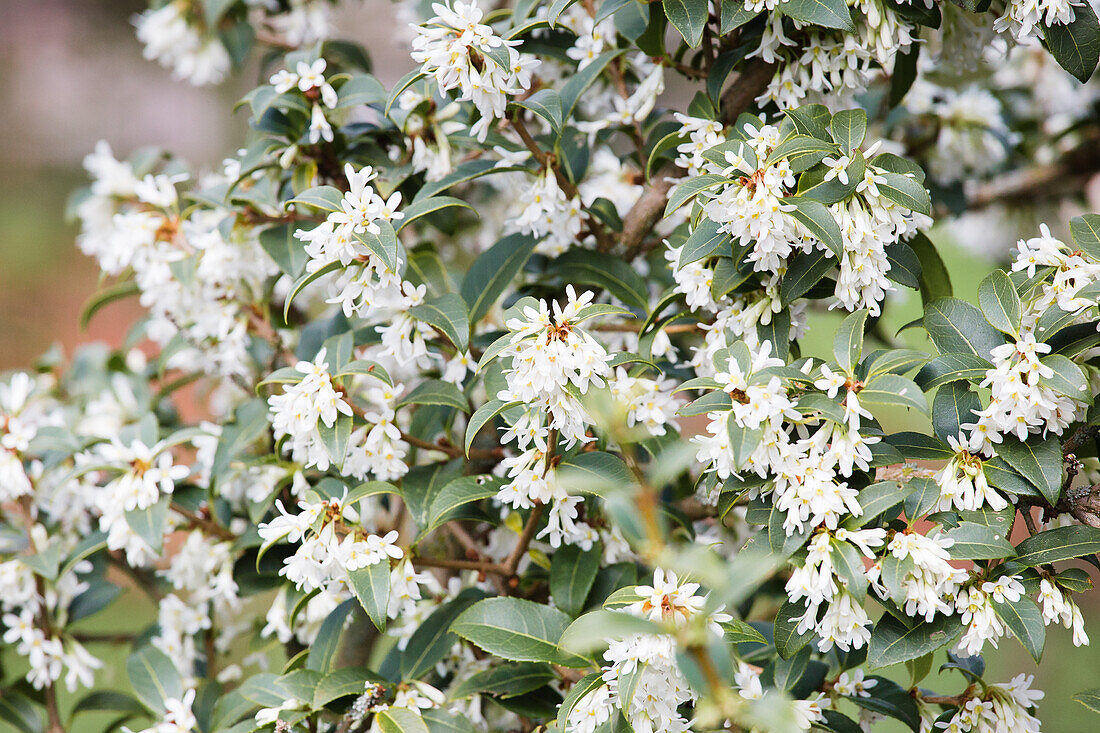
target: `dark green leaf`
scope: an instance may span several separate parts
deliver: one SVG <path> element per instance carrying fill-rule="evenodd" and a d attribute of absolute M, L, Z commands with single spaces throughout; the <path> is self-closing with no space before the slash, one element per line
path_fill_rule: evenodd
<path fill-rule="evenodd" d="M 480 321 L 520 271 L 535 248 L 538 240 L 529 235 L 513 234 L 503 238 L 478 257 L 471 266 L 464 279 L 461 288 L 461 294 L 469 309 L 469 323 L 476 323 Z"/>

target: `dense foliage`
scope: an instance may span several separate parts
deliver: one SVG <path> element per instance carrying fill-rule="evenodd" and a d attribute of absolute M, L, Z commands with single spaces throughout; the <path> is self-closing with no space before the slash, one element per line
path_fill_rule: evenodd
<path fill-rule="evenodd" d="M 1032 677 L 983 665 L 981 652 L 1012 635 L 1039 661 L 1049 626 L 1088 644 L 1076 595 L 1088 591 L 1100 544 L 1100 411 L 1100 215 L 1030 232 L 978 288 L 976 304 L 957 297 L 928 233 L 934 219 L 1032 197 L 1072 207 L 1097 157 L 1096 69 L 1100 28 L 1091 6 L 1066 0 L 721 0 L 406 4 L 413 70 L 388 91 L 372 74 L 366 49 L 329 38 L 332 7 L 316 0 L 172 0 L 134 20 L 148 55 L 195 84 L 218 82 L 259 44 L 268 79 L 242 100 L 250 138 L 218 171 L 196 174 L 160 150 L 118 159 L 105 142 L 85 161 L 93 184 L 73 199 L 82 248 L 110 279 L 85 314 L 133 294 L 148 311 L 120 350 L 88 345 L 66 362 L 54 354 L 0 382 L 0 596 L 5 661 L 0 718 L 25 733 L 89 730 L 93 711 L 150 733 L 534 731 L 860 731 L 891 717 L 915 731 L 1039 731 Z M 113 630 L 142 591 L 157 605 L 156 622 L 134 637 Z M 905 305 L 907 288 L 924 313 L 895 335 L 886 318 Z M 122 648 L 128 680 L 96 674 Z M 934 668 L 950 671 L 951 690 L 921 687 Z M 1100 691 L 1079 695 L 1096 709 Z"/>

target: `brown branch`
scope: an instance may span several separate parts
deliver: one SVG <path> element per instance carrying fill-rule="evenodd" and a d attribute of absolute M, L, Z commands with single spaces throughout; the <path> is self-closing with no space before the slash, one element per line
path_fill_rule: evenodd
<path fill-rule="evenodd" d="M 1036 166 L 1011 172 L 1003 176 L 980 185 L 968 193 L 967 202 L 970 209 L 982 208 L 996 203 L 1033 205 L 1040 200 L 1049 200 L 1068 195 L 1078 195 L 1090 178 L 1100 172 L 1100 142 L 1094 134 L 1066 154 L 1056 163 Z"/>
<path fill-rule="evenodd" d="M 187 519 L 191 524 L 209 534 L 215 536 L 224 541 L 233 541 L 237 539 L 237 535 L 209 518 L 204 517 L 174 502 L 170 506 L 173 511 Z"/>
<path fill-rule="evenodd" d="M 502 564 L 507 576 L 514 576 L 519 564 L 533 539 L 545 509 L 544 505 L 540 503 L 533 507 L 517 544 Z"/>

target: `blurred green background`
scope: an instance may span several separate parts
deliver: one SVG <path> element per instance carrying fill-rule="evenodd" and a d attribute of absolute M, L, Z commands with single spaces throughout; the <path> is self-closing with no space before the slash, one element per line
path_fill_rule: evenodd
<path fill-rule="evenodd" d="M 199 89 L 171 80 L 168 72 L 143 59 L 128 19 L 144 6 L 135 0 L 1 0 L 0 5 L 0 127 L 7 143 L 0 151 L 0 285 L 0 371 L 24 365 L 56 342 L 68 353 L 82 340 L 101 339 L 117 344 L 139 311 L 133 301 L 111 305 L 82 333 L 77 323 L 82 305 L 97 287 L 98 269 L 74 247 L 75 228 L 62 219 L 68 193 L 85 182 L 80 159 L 103 137 L 121 157 L 145 145 L 160 145 L 186 158 L 199 170 L 211 167 L 244 140 L 244 117 L 231 115 L 232 103 L 258 79 L 256 67 L 220 87 Z M 1070 699 L 1073 692 L 1100 685 L 1100 653 L 1072 647 L 1068 630 L 1050 628 L 1044 665 L 1040 670 L 1016 641 L 1008 637 L 988 655 L 991 681 L 1006 681 L 1019 671 L 1037 674 L 1036 685 L 1047 693 L 1039 711 L 1047 733 L 1100 730 L 1100 719 Z M 341 35 L 367 44 L 375 59 L 377 76 L 388 85 L 409 67 L 392 7 L 386 0 L 348 3 L 340 17 Z M 972 251 L 952 245 L 953 235 L 940 229 L 933 233 L 949 265 L 957 295 L 972 299 L 981 279 L 1013 244 L 1012 226 L 981 232 L 979 246 Z M 122 597 L 111 609 L 81 624 L 85 632 L 112 633 L 140 632 L 156 613 L 144 595 L 134 589 Z M 105 688 L 124 686 L 126 650 L 93 643 L 89 650 L 108 661 L 96 680 Z M 817 312 L 806 344 L 812 353 L 827 353 L 841 315 Z M 906 290 L 893 299 L 886 318 L 889 332 L 919 315 L 919 298 Z M 1086 608 L 1089 635 L 1100 644 L 1100 605 L 1093 596 Z M 82 716 L 70 730 L 79 733 L 102 730 L 110 717 Z M 0 658 L 5 681 L 22 674 L 20 662 L 6 649 Z M 917 428 L 913 415 L 896 414 L 893 429 Z M 911 345 L 928 347 L 921 332 L 913 330 L 902 336 Z M 942 686 L 948 690 L 961 689 L 957 673 Z M 70 708 L 74 697 L 62 692 L 63 707 Z M 901 730 L 888 722 L 875 730 Z M 904 684 L 904 670 L 890 670 Z M 934 676 L 924 684 L 937 687 Z"/>

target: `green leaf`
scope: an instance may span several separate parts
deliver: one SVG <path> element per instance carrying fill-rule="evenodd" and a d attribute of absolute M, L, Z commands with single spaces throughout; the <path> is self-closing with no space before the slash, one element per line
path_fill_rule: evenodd
<path fill-rule="evenodd" d="M 972 522 L 964 521 L 943 535 L 954 540 L 954 545 L 948 550 L 953 560 L 981 560 L 1011 558 L 1016 554 L 1015 548 L 1009 543 L 1004 530 Z"/>
<path fill-rule="evenodd" d="M 14 689 L 6 689 L 0 697 L 0 721 L 4 721 L 22 733 L 42 733 L 45 729 L 43 718 L 40 708 L 30 698 Z"/>
<path fill-rule="evenodd" d="M 385 632 L 390 590 L 390 565 L 387 558 L 383 560 L 348 573 L 349 583 L 356 597 L 372 622 L 379 631 Z"/>
<path fill-rule="evenodd" d="M 864 512 L 858 517 L 852 517 L 844 521 L 844 526 L 850 528 L 859 528 L 884 513 L 901 505 L 912 490 L 911 486 L 898 481 L 886 480 L 874 483 L 861 490 L 857 500 Z"/>
<path fill-rule="evenodd" d="M 400 267 L 399 256 L 400 244 L 392 224 L 387 221 L 376 221 L 376 225 L 380 230 L 378 234 L 374 234 L 369 231 L 355 232 L 353 236 L 357 241 L 365 246 L 392 272 L 397 273 Z"/>
<path fill-rule="evenodd" d="M 467 504 L 495 496 L 503 485 L 503 480 L 496 477 L 485 475 L 481 476 L 463 476 L 453 480 L 442 487 L 432 500 L 428 513 L 429 522 L 424 532 L 428 532 L 455 517 L 459 508 Z"/>
<path fill-rule="evenodd" d="M 136 282 L 131 280 L 127 280 L 99 291 L 84 305 L 80 317 L 80 329 L 85 330 L 96 313 L 105 306 L 116 301 L 140 294 L 141 290 Z"/>
<path fill-rule="evenodd" d="M 341 638 L 348 617 L 357 601 L 353 598 L 349 598 L 338 605 L 324 620 L 312 644 L 310 645 L 305 668 L 325 675 L 334 668 Z"/>
<path fill-rule="evenodd" d="M 559 709 L 557 720 L 558 728 L 565 730 L 565 723 L 572 711 L 580 700 L 592 692 L 605 684 L 601 673 L 597 672 L 585 676 L 570 688 Z"/>
<path fill-rule="evenodd" d="M 917 232 L 908 240 L 907 244 L 917 255 L 921 268 L 921 278 L 920 289 L 922 301 L 925 305 L 939 298 L 950 297 L 953 293 L 949 274 L 943 261 L 935 247 L 925 234 Z"/>
<path fill-rule="evenodd" d="M 398 221 L 395 231 L 399 233 L 407 226 L 417 220 L 432 213 L 450 208 L 467 208 L 476 213 L 476 209 L 463 200 L 449 196 L 436 196 L 428 198 L 416 200 L 403 209 L 404 217 Z"/>
<path fill-rule="evenodd" d="M 374 719 L 382 733 L 431 733 L 421 715 L 408 708 L 396 707 L 390 707 L 378 713 Z"/>
<path fill-rule="evenodd" d="M 765 430 L 761 427 L 754 429 L 746 428 L 738 424 L 731 413 L 726 418 L 726 425 L 734 466 L 742 467 L 762 440 Z"/>
<path fill-rule="evenodd" d="M 880 668 L 912 660 L 934 651 L 952 642 L 963 630 L 956 617 L 938 615 L 930 622 L 926 622 L 921 619 L 912 621 L 912 625 L 908 626 L 890 614 L 885 613 L 874 627 L 868 647 L 868 663 L 871 668 Z"/>
<path fill-rule="evenodd" d="M 768 165 L 786 158 L 793 173 L 799 173 L 821 162 L 823 158 L 831 154 L 836 156 L 837 150 L 835 145 L 807 134 L 795 134 L 782 141 L 769 155 L 766 164 Z"/>
<path fill-rule="evenodd" d="M 1096 688 L 1089 690 L 1085 690 L 1073 695 L 1072 699 L 1080 703 L 1087 708 L 1095 712 L 1100 713 L 1100 688 Z"/>
<path fill-rule="evenodd" d="M 364 375 L 373 377 L 378 379 L 387 385 L 393 387 L 393 382 L 389 374 L 381 365 L 369 360 L 354 360 L 341 367 L 333 376 L 333 378 L 340 378 L 355 375 Z"/>
<path fill-rule="evenodd" d="M 1100 61 L 1100 24 L 1094 11 L 1086 2 L 1074 7 L 1075 20 L 1067 25 L 1057 24 L 1043 27 L 1048 49 L 1059 65 L 1083 83 L 1089 80 Z"/>
<path fill-rule="evenodd" d="M 312 708 L 319 709 L 340 698 L 353 695 L 358 696 L 364 693 L 367 683 L 382 682 L 381 678 L 364 668 L 348 667 L 335 670 L 321 678 L 317 684 L 312 699 Z"/>
<path fill-rule="evenodd" d="M 1017 556 L 1013 561 L 1031 567 L 1085 556 L 1100 552 L 1100 529 L 1081 525 L 1072 525 L 1044 531 L 1024 540 L 1016 548 Z"/>
<path fill-rule="evenodd" d="M 877 186 L 881 196 L 913 211 L 927 215 L 931 215 L 931 199 L 923 184 L 911 176 L 893 172 L 883 172 L 878 174 L 887 180 L 883 182 L 877 182 Z"/>
<path fill-rule="evenodd" d="M 560 137 L 563 123 L 562 108 L 562 100 L 558 92 L 552 89 L 543 89 L 523 100 L 513 100 L 513 104 L 528 110 L 538 115 L 549 123 L 555 137 Z"/>
<path fill-rule="evenodd" d="M 389 118 L 391 109 L 398 99 L 408 88 L 421 79 L 425 78 L 426 74 L 418 69 L 414 69 L 405 74 L 394 86 L 390 92 L 383 111 L 385 116 Z"/>
<path fill-rule="evenodd" d="M 993 368 L 988 360 L 970 353 L 957 354 L 949 353 L 934 358 L 917 373 L 915 380 L 924 390 L 929 391 L 944 384 L 956 381 L 979 381 L 984 379 L 987 371 Z"/>
<path fill-rule="evenodd" d="M 326 264 L 317 270 L 303 274 L 292 286 L 286 297 L 284 305 L 283 314 L 284 321 L 289 321 L 289 317 L 291 305 L 296 296 L 307 286 L 326 275 L 341 269 L 343 267 L 340 261 L 337 260 Z"/>
<path fill-rule="evenodd" d="M 517 401 L 509 402 L 494 399 L 488 401 L 476 410 L 471 417 L 467 425 L 464 446 L 467 457 L 473 441 L 479 431 L 499 414 L 505 410 L 523 404 Z"/>
<path fill-rule="evenodd" d="M 132 688 L 138 699 L 158 716 L 165 709 L 164 702 L 169 699 L 180 699 L 183 693 L 183 685 L 178 671 L 170 658 L 157 648 L 147 644 L 135 651 L 127 660 L 126 667 Z"/>
<path fill-rule="evenodd" d="M 884 406 L 896 406 L 916 409 L 926 414 L 929 410 L 926 398 L 919 386 L 910 379 L 894 374 L 879 374 L 869 379 L 859 393 L 858 397 L 861 403 Z"/>
<path fill-rule="evenodd" d="M 719 34 L 724 36 L 731 31 L 744 25 L 757 16 L 759 11 L 746 10 L 744 2 L 737 0 L 722 0 L 720 11 L 721 18 Z M 718 99 L 718 94 L 714 94 L 714 98 Z"/>
<path fill-rule="evenodd" d="M 948 297 L 934 300 L 926 306 L 923 324 L 933 342 L 941 354 L 954 353 L 968 353 L 983 359 L 989 359 L 991 350 L 1005 343 L 1004 336 L 986 322 L 985 318 L 975 306 L 956 298 Z"/>
<path fill-rule="evenodd" d="M 1082 216 L 1074 217 L 1070 222 L 1071 234 L 1076 247 L 1095 258 L 1100 259 L 1100 214 L 1087 214 Z"/>
<path fill-rule="evenodd" d="M 555 27 L 558 18 L 564 10 L 578 0 L 554 0 L 551 4 L 548 13 L 548 20 L 551 28 Z"/>
<path fill-rule="evenodd" d="M 831 141 L 831 135 L 828 129 L 831 121 L 831 114 L 826 106 L 819 104 L 811 104 L 784 110 L 783 114 L 789 119 L 799 133 L 813 136 L 824 141 Z"/>
<path fill-rule="evenodd" d="M 211 469 L 211 476 L 218 477 L 228 469 L 232 460 L 266 433 L 268 426 L 268 403 L 262 399 L 248 401 L 234 410 L 234 420 L 222 428 Z M 298 377 L 298 382 L 303 375 L 294 370 Z"/>
<path fill-rule="evenodd" d="M 309 206 L 327 212 L 338 212 L 342 210 L 341 203 L 344 197 L 342 192 L 334 187 L 326 185 L 307 189 L 288 201 L 287 204 L 297 204 Z"/>
<path fill-rule="evenodd" d="M 885 251 L 889 268 L 886 274 L 889 279 L 911 289 L 917 289 L 921 288 L 922 270 L 919 258 L 911 247 L 902 241 L 886 246 Z"/>
<path fill-rule="evenodd" d="M 470 316 L 466 312 L 466 303 L 458 293 L 446 293 L 419 305 L 409 308 L 409 315 L 438 329 L 459 353 L 463 353 L 470 348 Z"/>
<path fill-rule="evenodd" d="M 550 591 L 556 606 L 572 616 L 578 615 L 583 609 L 599 568 L 602 549 L 596 544 L 590 550 L 584 551 L 573 545 L 566 545 L 554 553 L 551 565 L 550 578 Z"/>
<path fill-rule="evenodd" d="M 480 693 L 488 694 L 500 699 L 506 699 L 522 695 L 544 686 L 556 678 L 553 668 L 546 664 L 525 662 L 524 663 L 504 664 L 476 673 L 459 681 L 449 692 L 449 698 L 460 699 Z"/>
<path fill-rule="evenodd" d="M 146 708 L 136 699 L 128 694 L 107 690 L 93 692 L 82 698 L 74 707 L 72 711 L 73 716 L 85 712 L 110 712 L 123 713 L 129 716 L 146 715 Z M 10 693 L 5 693 L 5 697 Z"/>
<path fill-rule="evenodd" d="M 783 14 L 800 21 L 828 28 L 833 28 L 856 32 L 847 4 L 841 0 L 789 0 L 782 5 L 781 10 Z"/>
<path fill-rule="evenodd" d="M 868 710 L 900 720 L 913 731 L 918 731 L 921 725 L 922 718 L 915 702 L 909 692 L 893 681 L 879 676 L 870 678 L 875 682 L 872 693 L 867 697 L 857 695 L 849 698 L 859 706 Z"/>
<path fill-rule="evenodd" d="M 624 461 L 617 455 L 601 451 L 590 451 L 577 454 L 562 461 L 558 467 L 558 482 L 571 491 L 602 496 L 612 491 L 625 489 L 634 483 L 630 473 Z"/>
<path fill-rule="evenodd" d="M 845 542 L 834 542 L 833 547 L 835 552 L 832 556 L 838 576 L 843 579 L 848 590 L 858 601 L 863 602 L 867 593 L 868 583 L 863 562 L 863 557 L 859 550 L 849 543 Z"/>
<path fill-rule="evenodd" d="M 785 305 L 793 302 L 809 291 L 835 267 L 836 261 L 830 258 L 826 252 L 815 249 L 812 253 L 799 252 L 790 260 L 788 268 L 781 281 L 780 286 L 781 301 Z"/>
<path fill-rule="evenodd" d="M 1060 441 L 1055 435 L 1044 440 L 1033 438 L 1024 444 L 1013 437 L 1006 437 L 1002 443 L 996 447 L 996 453 L 1037 488 L 1052 505 L 1057 502 L 1061 492 L 1062 470 L 1062 457 Z"/>
<path fill-rule="evenodd" d="M 560 94 L 562 105 L 562 117 L 563 123 L 570 119 L 580 97 L 603 71 L 610 62 L 626 50 L 620 49 L 606 52 L 590 62 L 581 70 L 571 75 L 560 89 Z"/>
<path fill-rule="evenodd" d="M 538 603 L 511 597 L 498 597 L 479 601 L 461 613 L 450 628 L 456 634 L 495 656 L 512 661 L 526 661 L 556 663 L 566 666 L 588 666 L 589 662 L 583 658 L 559 648 L 558 642 L 570 622 L 569 616 L 563 612 Z"/>
<path fill-rule="evenodd" d="M 416 630 L 411 637 L 401 658 L 401 676 L 406 679 L 416 679 L 428 672 L 453 648 L 458 639 L 451 631 L 451 626 L 455 618 L 481 598 L 485 594 L 475 589 L 468 589 L 435 610 Z"/>
<path fill-rule="evenodd" d="M 462 283 L 460 291 L 469 311 L 469 323 L 477 323 L 482 319 L 523 267 L 537 244 L 538 240 L 526 234 L 512 234 L 501 239 L 476 259 L 470 267 Z"/>
<path fill-rule="evenodd" d="M 773 638 L 775 647 L 780 657 L 786 659 L 793 657 L 798 651 L 807 645 L 814 636 L 812 629 L 801 633 L 797 632 L 798 621 L 796 619 L 804 615 L 806 610 L 801 602 L 795 603 L 786 600 L 777 613 L 773 628 Z"/>
<path fill-rule="evenodd" d="M 364 73 L 354 75 L 340 86 L 338 93 L 338 103 L 336 109 L 343 109 L 360 105 L 380 105 L 385 103 L 387 99 L 387 93 L 383 85 L 372 75 Z"/>
<path fill-rule="evenodd" d="M 709 6 L 709 0 L 663 0 L 663 6 L 668 19 L 680 34 L 689 47 L 694 48 L 700 45 L 704 29 L 708 20 Z"/>
<path fill-rule="evenodd" d="M 981 310 L 988 322 L 998 330 L 1014 337 L 1018 336 L 1022 310 L 1020 298 L 1012 282 L 1003 270 L 995 270 L 981 282 L 978 292 L 978 299 Z"/>
<path fill-rule="evenodd" d="M 815 237 L 827 246 L 838 258 L 842 255 L 844 248 L 843 241 L 839 227 L 835 219 L 826 207 L 818 201 L 801 197 L 786 197 L 781 200 L 783 204 L 793 205 L 794 209 L 787 213 L 798 221 Z"/>
<path fill-rule="evenodd" d="M 1042 614 L 1036 602 L 1025 596 L 1016 601 L 1005 600 L 993 604 L 998 616 L 1002 619 L 1016 637 L 1037 663 L 1041 662 L 1045 641 L 1045 626 Z"/>
<path fill-rule="evenodd" d="M 649 303 L 649 294 L 646 281 L 636 270 L 621 258 L 609 254 L 580 249 L 571 249 L 556 259 L 548 269 L 548 273 L 559 277 L 566 283 L 575 284 L 590 284 L 607 290 L 626 305 L 647 311 Z"/>
<path fill-rule="evenodd" d="M 847 155 L 861 146 L 866 136 L 867 124 L 867 116 L 865 111 L 861 109 L 852 109 L 838 112 L 834 115 L 830 124 L 830 132 L 833 138 Z"/>
<path fill-rule="evenodd" d="M 665 209 L 664 216 L 667 217 L 701 192 L 730 182 L 728 178 L 715 174 L 703 174 L 691 177 L 676 185 L 672 191 Z"/>
<path fill-rule="evenodd" d="M 167 521 L 169 507 L 171 503 L 171 495 L 165 494 L 158 501 L 143 509 L 136 509 L 125 512 L 126 522 L 130 527 L 155 553 L 159 553 L 163 545 L 163 539 Z"/>
<path fill-rule="evenodd" d="M 833 347 L 833 353 L 840 367 L 846 375 L 853 376 L 857 365 L 862 357 L 865 325 L 868 314 L 867 309 L 860 309 L 847 316 L 841 324 L 834 338 Z"/>
<path fill-rule="evenodd" d="M 703 219 L 693 231 L 686 241 L 681 252 L 678 265 L 680 269 L 689 264 L 711 256 L 725 244 L 729 244 L 731 240 L 729 233 L 717 231 L 721 225 L 708 219 Z"/>
<path fill-rule="evenodd" d="M 468 402 L 462 392 L 454 384 L 440 380 L 426 380 L 419 385 L 398 403 L 398 407 L 412 404 L 433 405 L 455 408 L 462 412 L 469 412 Z"/>
<path fill-rule="evenodd" d="M 482 158 L 478 158 L 458 164 L 451 173 L 440 179 L 426 183 L 417 193 L 414 198 L 414 202 L 433 197 L 459 184 L 469 182 L 488 175 L 517 170 L 519 168 L 499 167 L 495 161 Z"/>
<path fill-rule="evenodd" d="M 1042 378 L 1042 383 L 1059 393 L 1073 399 L 1088 402 L 1092 401 L 1087 378 L 1078 365 L 1066 357 L 1060 354 L 1049 354 L 1041 359 L 1041 363 L 1049 368 L 1054 372 L 1052 376 Z"/>
<path fill-rule="evenodd" d="M 953 382 L 940 387 L 933 401 L 932 418 L 933 428 L 937 436 L 946 443 L 949 437 L 958 439 L 962 431 L 962 425 L 976 422 L 977 418 L 975 412 L 981 409 L 981 404 L 977 396 L 965 382 Z"/>
<path fill-rule="evenodd" d="M 318 421 L 317 428 L 321 441 L 334 465 L 338 468 L 342 468 L 346 456 L 348 443 L 353 427 L 353 420 L 352 416 L 339 413 L 331 426 L 325 425 L 323 421 Z"/>

